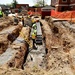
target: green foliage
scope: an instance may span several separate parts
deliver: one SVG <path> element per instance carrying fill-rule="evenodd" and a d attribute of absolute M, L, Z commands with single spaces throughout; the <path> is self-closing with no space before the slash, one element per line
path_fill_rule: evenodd
<path fill-rule="evenodd" d="M 16 8 L 16 4 L 17 4 L 19 3 L 15 0 L 13 0 L 12 7 L 15 8 Z"/>
<path fill-rule="evenodd" d="M 34 6 L 38 7 L 41 6 L 46 6 L 47 5 L 46 1 L 42 0 L 36 0 Z"/>
<path fill-rule="evenodd" d="M 6 6 L 11 6 L 11 4 L 6 4 Z"/>

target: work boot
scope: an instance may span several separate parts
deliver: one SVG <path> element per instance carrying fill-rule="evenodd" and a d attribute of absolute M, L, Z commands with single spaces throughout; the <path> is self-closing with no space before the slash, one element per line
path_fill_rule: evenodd
<path fill-rule="evenodd" d="M 38 49 L 34 46 L 33 45 L 33 49 L 37 50 Z"/>
<path fill-rule="evenodd" d="M 36 46 L 34 49 L 37 50 Z"/>

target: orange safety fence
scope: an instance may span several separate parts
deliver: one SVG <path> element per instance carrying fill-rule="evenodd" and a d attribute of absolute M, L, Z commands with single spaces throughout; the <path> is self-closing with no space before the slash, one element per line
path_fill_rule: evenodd
<path fill-rule="evenodd" d="M 32 11 L 28 11 L 28 15 L 32 15 L 34 13 Z"/>
<path fill-rule="evenodd" d="M 56 18 L 59 19 L 67 20 L 73 22 L 75 22 L 75 11 L 69 11 L 59 12 L 52 10 L 51 11 L 51 16 Z"/>
<path fill-rule="evenodd" d="M 67 11 L 63 12 L 55 17 L 59 18 L 63 18 L 61 19 L 65 18 L 67 19 L 68 18 L 75 18 L 75 11 Z"/>
<path fill-rule="evenodd" d="M 38 12 L 28 11 L 28 15 L 40 15 L 41 13 L 42 12 Z"/>
<path fill-rule="evenodd" d="M 62 12 L 58 12 L 54 10 L 51 10 L 51 15 L 52 17 L 56 17 L 57 15 L 61 13 Z"/>

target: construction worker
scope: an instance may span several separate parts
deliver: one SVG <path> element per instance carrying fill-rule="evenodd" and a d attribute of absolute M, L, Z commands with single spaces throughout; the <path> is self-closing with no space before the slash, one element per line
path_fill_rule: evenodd
<path fill-rule="evenodd" d="M 33 42 L 33 49 L 37 49 L 35 45 L 36 41 L 35 43 L 36 35 L 36 30 L 33 30 L 32 34 L 31 34 Z"/>
<path fill-rule="evenodd" d="M 36 24 L 34 23 L 32 26 L 32 27 L 35 31 L 37 28 Z"/>
<path fill-rule="evenodd" d="M 22 19 L 22 25 L 25 26 L 24 22 L 24 18 L 23 15 L 21 21 Z"/>
<path fill-rule="evenodd" d="M 14 25 L 18 25 L 19 22 L 17 17 L 15 15 L 14 17 Z"/>
<path fill-rule="evenodd" d="M 3 17 L 3 13 L 1 9 L 0 12 L 0 18 Z"/>
<path fill-rule="evenodd" d="M 36 24 L 33 24 L 32 27 L 32 34 L 31 34 L 33 42 L 33 49 L 37 49 L 35 45 L 36 42 L 35 42 L 37 34 L 37 30 L 35 29 L 37 29 Z"/>

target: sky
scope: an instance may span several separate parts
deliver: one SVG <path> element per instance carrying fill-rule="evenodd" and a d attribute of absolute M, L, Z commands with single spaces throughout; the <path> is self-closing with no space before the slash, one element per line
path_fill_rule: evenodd
<path fill-rule="evenodd" d="M 20 4 L 29 4 L 29 6 L 33 6 L 34 4 L 34 0 L 15 0 Z M 0 4 L 9 4 L 14 0 L 0 0 Z M 52 0 L 46 0 L 47 4 L 50 5 L 50 1 Z"/>

